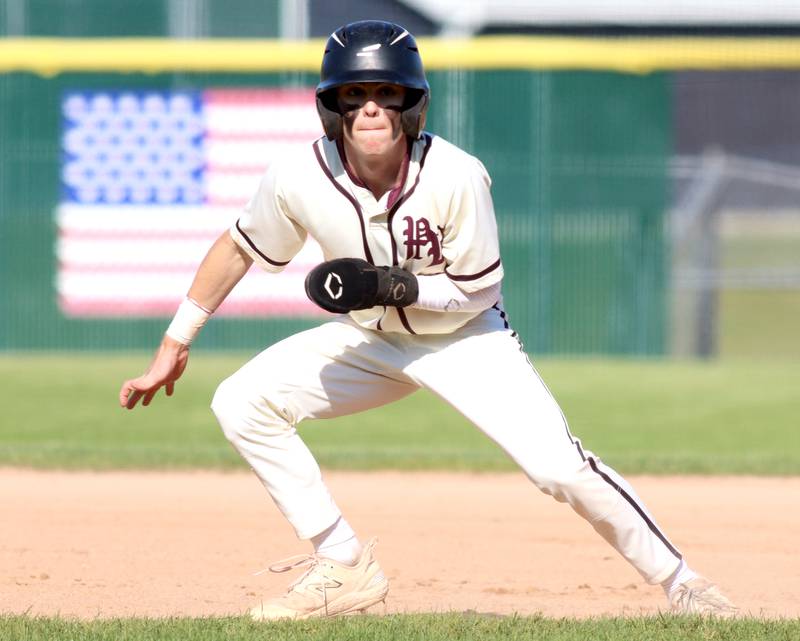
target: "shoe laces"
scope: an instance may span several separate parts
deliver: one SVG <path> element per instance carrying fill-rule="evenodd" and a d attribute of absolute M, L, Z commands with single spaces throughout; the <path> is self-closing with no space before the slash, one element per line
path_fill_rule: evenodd
<path fill-rule="evenodd" d="M 306 571 L 287 587 L 287 594 L 291 593 L 296 588 L 304 584 L 310 588 L 317 587 L 321 588 L 325 611 L 325 615 L 328 616 L 328 608 L 327 589 L 328 578 L 322 573 L 321 580 L 313 581 L 307 581 L 321 565 L 321 561 L 319 557 L 315 555 L 295 555 L 279 561 L 256 573 L 253 575 L 259 575 L 267 571 L 275 573 L 284 573 L 297 568 L 307 567 Z"/>
<path fill-rule="evenodd" d="M 691 612 L 691 605 L 695 604 L 694 610 L 698 612 L 711 611 L 734 611 L 736 608 L 725 599 L 718 591 L 713 584 L 709 584 L 693 588 L 686 584 L 682 584 L 678 590 L 677 598 L 675 600 L 675 607 L 681 611 Z"/>

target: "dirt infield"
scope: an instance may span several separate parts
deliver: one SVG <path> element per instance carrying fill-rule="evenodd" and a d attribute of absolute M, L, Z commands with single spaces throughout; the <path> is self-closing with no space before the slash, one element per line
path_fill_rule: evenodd
<path fill-rule="evenodd" d="M 291 577 L 257 572 L 278 559 L 309 550 L 308 543 L 298 542 L 254 476 L 249 474 L 183 473 L 48 473 L 0 469 L 0 504 L 3 510 L 0 532 L 0 612 L 92 617 L 126 616 L 225 615 L 242 613 L 260 596 L 282 593 Z M 660 588 L 648 585 L 570 509 L 539 493 L 521 474 L 485 475 L 430 473 L 328 473 L 327 480 L 344 512 L 361 536 L 379 536 L 378 557 L 392 584 L 386 607 L 377 612 L 465 611 L 576 616 L 655 613 L 666 604 Z M 797 551 L 800 492 L 800 479 L 639 477 L 630 479 L 692 566 L 717 580 L 745 612 L 766 616 L 800 617 L 800 556 Z"/>

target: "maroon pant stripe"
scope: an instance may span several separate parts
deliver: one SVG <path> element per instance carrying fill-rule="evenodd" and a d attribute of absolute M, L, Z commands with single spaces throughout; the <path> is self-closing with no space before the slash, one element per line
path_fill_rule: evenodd
<path fill-rule="evenodd" d="M 682 555 L 669 541 L 632 497 L 606 474 L 600 470 L 595 460 L 589 456 L 588 461 L 593 471 L 600 476 L 603 480 L 614 488 L 634 509 L 646 523 L 648 527 L 662 542 L 667 547 L 671 553 L 679 559 L 682 559 Z"/>

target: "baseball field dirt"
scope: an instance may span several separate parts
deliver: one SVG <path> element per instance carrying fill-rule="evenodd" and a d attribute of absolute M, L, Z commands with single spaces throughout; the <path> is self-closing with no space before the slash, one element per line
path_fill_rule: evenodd
<path fill-rule="evenodd" d="M 253 474 L 236 473 L 67 473 L 0 469 L 0 567 L 0 612 L 80 617 L 232 615 L 242 613 L 259 598 L 282 593 L 294 575 L 254 574 L 284 557 L 309 551 L 310 545 L 298 541 Z M 325 476 L 344 513 L 362 537 L 378 536 L 377 557 L 392 584 L 386 606 L 374 607 L 373 612 L 466 611 L 574 616 L 653 614 L 666 605 L 660 587 L 649 586 L 569 508 L 540 493 L 521 474 L 387 473 L 329 473 Z M 745 613 L 769 617 L 800 617 L 800 558 L 796 546 L 800 522 L 800 478 L 706 477 L 631 477 L 632 483 L 692 566 L 716 580 Z"/>

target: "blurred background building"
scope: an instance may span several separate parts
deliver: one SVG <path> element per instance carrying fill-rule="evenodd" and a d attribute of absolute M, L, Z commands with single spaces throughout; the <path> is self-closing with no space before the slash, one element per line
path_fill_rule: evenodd
<path fill-rule="evenodd" d="M 148 348 L 157 340 L 207 246 L 246 201 L 271 157 L 320 135 L 313 105 L 314 71 L 285 57 L 285 69 L 248 71 L 245 59 L 227 69 L 153 71 L 58 69 L 50 75 L 33 71 L 18 44 L 48 38 L 91 39 L 110 38 L 130 44 L 129 60 L 136 60 L 140 38 L 186 41 L 323 38 L 345 21 L 377 17 L 402 23 L 432 50 L 452 38 L 470 38 L 486 51 L 520 52 L 513 64 L 460 64 L 456 56 L 428 66 L 433 98 L 428 128 L 481 157 L 492 175 L 507 274 L 504 290 L 512 320 L 534 354 L 751 356 L 800 353 L 797 330 L 800 307 L 800 4 L 794 1 L 548 2 L 469 0 L 194 0 L 5 0 L 0 7 L 0 345 L 0 349 Z M 256 348 L 320 319 L 302 298 L 302 274 L 320 258 L 311 244 L 282 277 L 250 276 L 197 344 L 212 348 Z M 568 46 L 612 41 L 611 53 L 589 65 L 554 59 L 530 64 L 524 42 L 546 44 L 568 36 Z M 621 59 L 643 60 L 657 44 L 662 62 L 624 69 Z M 487 36 L 530 38 L 526 40 L 485 41 Z"/>
<path fill-rule="evenodd" d="M 10 36 L 228 38 L 303 38 L 327 36 L 332 30 L 344 23 L 378 16 L 402 24 L 418 36 L 470 36 L 501 33 L 673 34 L 677 33 L 694 34 L 797 35 L 800 31 L 800 6 L 792 0 L 756 3 L 745 0 L 710 0 L 700 3 L 683 0 L 617 0 L 586 0 L 566 3 L 551 0 L 382 0 L 177 0 L 4 0 L 0 15 L 0 35 Z"/>

